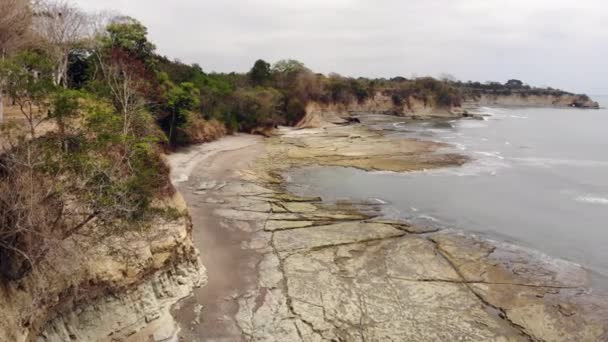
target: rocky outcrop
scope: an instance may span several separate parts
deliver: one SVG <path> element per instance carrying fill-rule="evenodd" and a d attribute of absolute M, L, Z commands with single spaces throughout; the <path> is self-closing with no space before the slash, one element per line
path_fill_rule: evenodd
<path fill-rule="evenodd" d="M 222 239 L 222 251 L 244 269 L 231 273 L 230 283 L 211 277 L 209 283 L 232 287 L 227 296 L 213 296 L 203 303 L 202 321 L 185 321 L 180 336 L 183 340 L 269 341 L 602 341 L 608 338 L 608 305 L 606 298 L 589 291 L 586 272 L 578 265 L 548 258 L 515 246 L 425 227 L 416 227 L 407 222 L 379 217 L 382 212 L 379 203 L 353 202 L 324 203 L 320 198 L 295 196 L 284 191 L 282 172 L 290 168 L 317 164 L 356 167 L 368 170 L 408 170 L 437 167 L 458 163 L 449 156 L 438 157 L 436 144 L 407 139 L 392 140 L 358 126 L 335 126 L 322 129 L 296 130 L 280 129 L 275 138 L 265 140 L 264 149 L 249 147 L 228 152 L 228 156 L 200 166 L 195 177 L 184 184 L 181 190 L 188 191 L 190 204 L 211 213 L 219 224 L 217 230 L 231 232 L 243 240 Z M 246 166 L 234 167 L 233 162 L 255 154 L 260 157 Z M 221 327 L 211 335 L 209 326 Z"/>
<path fill-rule="evenodd" d="M 205 271 L 199 260 L 198 252 L 193 246 L 191 236 L 191 226 L 184 201 L 179 194 L 158 204 L 163 208 L 172 208 L 180 213 L 179 217 L 157 221 L 145 230 L 106 236 L 92 229 L 86 229 L 56 244 L 37 268 L 23 280 L 6 284 L 2 287 L 0 301 L 3 317 L 0 321 L 0 341 L 118 341 L 137 336 L 138 331 L 145 331 L 149 335 L 166 336 L 170 334 L 168 313 L 170 307 L 206 281 Z M 157 327 L 158 331 L 149 327 L 159 320 L 165 321 Z"/>
<path fill-rule="evenodd" d="M 69 305 L 55 318 L 46 324 L 36 342 L 91 341 L 118 341 L 122 339 L 132 339 L 135 334 L 140 333 L 156 321 L 162 326 L 157 330 L 147 329 L 154 341 L 167 341 L 178 333 L 177 327 L 173 322 L 169 310 L 176 302 L 190 294 L 193 288 L 203 285 L 204 279 L 201 275 L 200 263 L 186 261 L 178 264 L 170 265 L 167 269 L 156 272 L 142 283 L 132 288 L 109 295 L 102 296 L 79 304 Z"/>
<path fill-rule="evenodd" d="M 535 107 L 568 107 L 594 109 L 598 109 L 600 105 L 583 95 L 573 95 L 569 94 L 557 95 L 524 95 L 520 94 L 504 95 L 491 95 L 485 94 L 473 99 L 468 99 L 468 104 L 487 106 L 508 106 Z"/>
<path fill-rule="evenodd" d="M 403 172 L 457 165 L 461 165 L 468 161 L 467 157 L 451 153 L 435 153 L 440 149 L 449 145 L 428 141 L 401 139 L 386 139 L 381 133 L 371 131 L 362 126 L 352 126 L 350 127 L 333 127 L 324 129 L 295 131 L 285 130 L 276 131 L 280 134 L 272 140 L 272 149 L 276 151 L 277 156 L 283 156 L 274 162 L 274 169 L 286 170 L 291 167 L 298 167 L 304 165 L 338 166 L 353 167 L 368 171 L 386 171 Z"/>

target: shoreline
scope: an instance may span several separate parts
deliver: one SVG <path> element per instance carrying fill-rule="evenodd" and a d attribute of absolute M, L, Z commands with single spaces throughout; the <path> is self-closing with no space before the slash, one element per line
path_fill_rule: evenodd
<path fill-rule="evenodd" d="M 231 338 L 235 340 L 279 340 L 283 338 L 313 340 L 341 337 L 348 340 L 371 339 L 387 336 L 423 340 L 458 338 L 514 340 L 595 340 L 606 337 L 606 320 L 601 316 L 608 306 L 586 290 L 586 280 L 575 268 L 565 277 L 548 264 L 524 260 L 510 263 L 509 258 L 521 259 L 520 253 L 466 236 L 420 229 L 406 222 L 388 221 L 374 216 L 374 206 L 367 203 L 343 203 L 331 206 L 317 198 L 303 198 L 287 193 L 279 172 L 300 165 L 332 165 L 374 170 L 410 171 L 422 167 L 439 167 L 464 162 L 454 156 L 430 157 L 439 146 L 407 139 L 397 143 L 357 126 L 343 126 L 323 129 L 280 130 L 277 136 L 243 147 L 216 152 L 215 157 L 202 158 L 211 164 L 195 169 L 208 179 L 204 190 L 192 188 L 198 180 L 190 180 L 177 187 L 183 192 L 190 207 L 194 222 L 194 237 L 209 273 L 209 287 L 222 291 L 222 286 L 229 288 L 228 295 L 213 299 L 196 294 L 173 313 L 181 324 L 183 337 Z M 234 268 L 225 270 L 212 253 L 213 242 L 201 243 L 201 236 L 210 230 L 238 235 L 241 239 L 226 247 L 225 257 L 254 273 Z M 213 275 L 212 267 L 216 267 L 217 274 L 230 273 L 231 282 L 227 284 Z M 186 313 L 195 311 L 197 304 L 204 306 L 198 317 L 204 323 L 192 324 L 198 319 Z M 439 306 L 446 296 L 450 299 L 447 309 Z M 369 325 L 382 317 L 391 323 Z M 361 301 L 373 311 L 362 314 Z M 374 284 L 377 295 L 372 295 L 366 284 Z M 374 259 L 385 259 L 385 266 L 379 268 Z M 422 303 L 412 292 L 426 294 Z M 323 307 L 322 319 L 315 313 Z M 423 324 L 411 317 L 422 317 Z M 297 293 L 307 293 L 306 300 Z M 394 260 L 393 253 L 403 258 Z"/>

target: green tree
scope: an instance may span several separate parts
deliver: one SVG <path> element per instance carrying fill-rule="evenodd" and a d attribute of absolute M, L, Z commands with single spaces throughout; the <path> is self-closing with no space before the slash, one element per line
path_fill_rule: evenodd
<path fill-rule="evenodd" d="M 60 89 L 52 96 L 52 108 L 49 112 L 49 118 L 53 119 L 56 123 L 59 137 L 64 150 L 67 150 L 66 141 L 66 137 L 70 128 L 71 121 L 79 115 L 81 108 L 80 102 L 83 95 L 80 91 L 68 89 Z"/>
<path fill-rule="evenodd" d="M 173 145 L 175 142 L 175 132 L 177 128 L 182 127 L 188 122 L 188 113 L 199 105 L 200 91 L 191 83 L 183 83 L 178 86 L 174 86 L 167 92 L 167 105 L 170 113 L 169 132 L 169 142 Z"/>
<path fill-rule="evenodd" d="M 520 80 L 514 79 L 509 79 L 505 84 L 506 87 L 511 88 L 519 88 L 523 87 L 524 83 Z"/>
<path fill-rule="evenodd" d="M 148 32 L 146 27 L 134 18 L 128 17 L 121 17 L 116 19 L 106 27 L 107 35 L 102 38 L 103 48 L 119 48 L 127 51 L 143 61 L 149 61 L 154 54 L 155 49 L 155 45 L 148 41 L 147 36 Z"/>
<path fill-rule="evenodd" d="M 53 65 L 46 56 L 35 52 L 26 51 L 6 60 L 0 64 L 0 79 L 2 79 L 4 84 L 4 89 L 9 97 L 17 104 L 21 113 L 26 120 L 29 127 L 30 134 L 32 138 L 36 138 L 36 129 L 40 124 L 48 119 L 48 112 L 50 105 L 50 96 L 56 89 L 53 78 Z"/>
<path fill-rule="evenodd" d="M 308 70 L 305 65 L 301 62 L 296 60 L 290 59 L 286 59 L 278 61 L 274 64 L 273 69 L 274 72 L 287 74 L 296 73 L 301 71 Z"/>
<path fill-rule="evenodd" d="M 271 78 L 271 65 L 265 61 L 260 59 L 256 61 L 253 67 L 250 71 L 248 75 L 250 79 L 253 84 L 258 86 L 266 84 Z"/>

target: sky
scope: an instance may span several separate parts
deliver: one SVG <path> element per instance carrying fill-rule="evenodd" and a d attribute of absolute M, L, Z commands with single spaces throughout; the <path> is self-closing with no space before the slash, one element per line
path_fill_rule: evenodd
<path fill-rule="evenodd" d="M 592 94 L 608 94 L 608 1 L 603 0 L 104 0 L 72 0 L 86 11 L 111 10 L 134 17 L 148 27 L 150 40 L 157 45 L 159 53 L 186 63 L 199 63 L 205 71 L 242 72 L 249 70 L 255 61 L 260 58 L 273 63 L 286 57 L 303 61 L 311 70 L 324 73 L 335 72 L 345 76 L 386 77 L 438 76 L 449 74 L 463 81 L 505 81 L 514 77 L 535 86 L 549 86 L 571 91 Z"/>

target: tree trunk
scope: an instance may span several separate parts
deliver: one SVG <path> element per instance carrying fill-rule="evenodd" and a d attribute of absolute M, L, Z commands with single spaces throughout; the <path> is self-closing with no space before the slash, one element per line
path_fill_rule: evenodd
<path fill-rule="evenodd" d="M 174 140 L 173 136 L 174 132 L 175 119 L 176 115 L 174 110 L 172 114 L 172 119 L 170 124 L 169 141 L 170 146 L 173 146 L 174 144 Z"/>
<path fill-rule="evenodd" d="M 0 90 L 0 123 L 1 125 L 4 121 L 4 99 L 1 87 Z"/>
<path fill-rule="evenodd" d="M 4 98 L 2 84 L 2 79 L 0 79 L 0 123 L 1 125 L 4 121 Z M 5 58 L 5 52 L 3 48 L 2 51 L 0 53 L 1 56 L 0 61 L 4 62 Z"/>
<path fill-rule="evenodd" d="M 53 81 L 56 86 L 60 86 L 64 88 L 67 88 L 68 84 L 67 83 L 67 70 L 69 62 L 69 54 L 64 54 L 61 58 L 56 67 L 54 73 L 54 77 Z"/>

